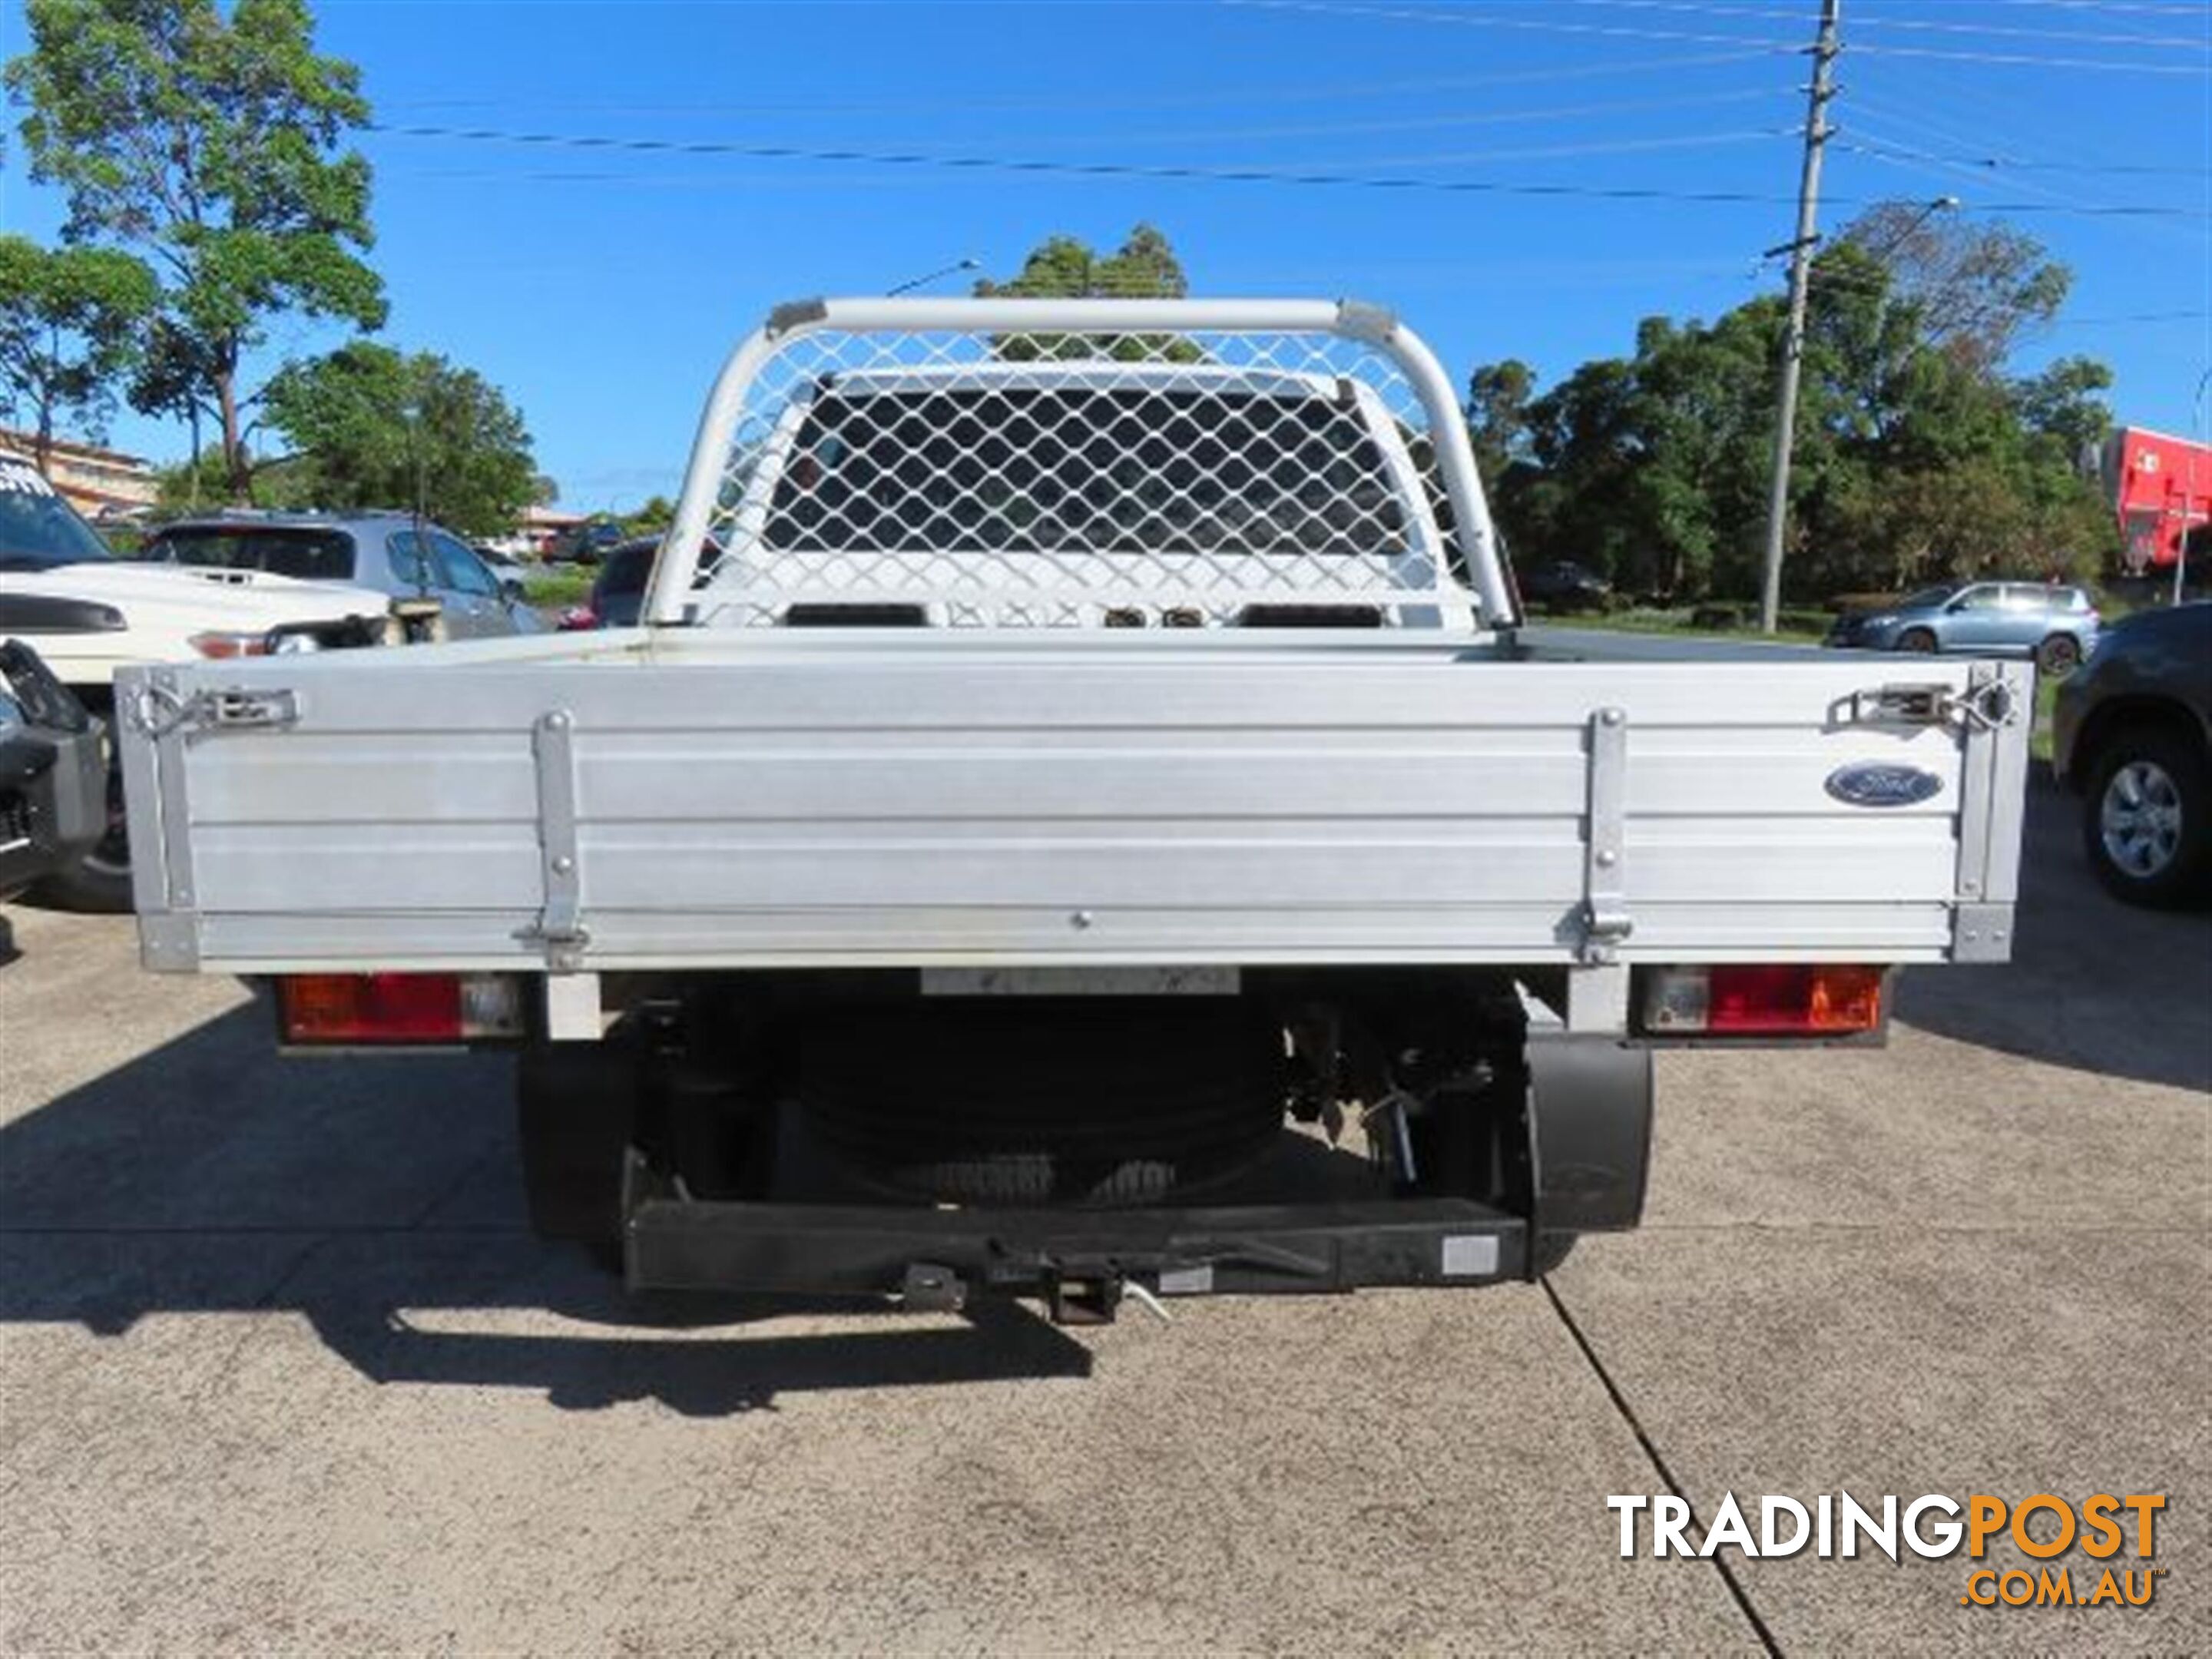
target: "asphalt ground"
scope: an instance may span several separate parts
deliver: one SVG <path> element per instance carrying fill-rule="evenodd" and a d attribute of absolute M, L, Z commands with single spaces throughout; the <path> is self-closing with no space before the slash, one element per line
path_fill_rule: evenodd
<path fill-rule="evenodd" d="M 735 1303 L 633 1306 L 575 1254 L 537 1243 L 521 1226 L 504 1061 L 494 1057 L 278 1059 L 262 1011 L 235 981 L 142 975 L 129 923 L 10 908 L 21 957 L 0 975 L 0 1638 L 5 1651 L 1441 1652 L 1508 1650 L 2212 1650 L 2208 1212 L 2212 1091 L 2212 915 L 2136 914 L 2107 901 L 2081 867 L 2069 803 L 2038 784 L 2016 963 L 1908 974 L 1886 1050 L 1664 1054 L 1651 1206 L 1640 1232 L 1588 1242 L 1546 1285 L 1176 1305 L 1174 1322 L 1060 1331 L 1018 1305 L 963 1318 Z M 1965 1606 L 1969 1559 L 1623 1559 L 1607 1496 L 1676 1491 L 1709 1522 L 1723 1496 L 2164 1494 L 2156 1527 L 2148 1606 Z M 2087 1596 L 2101 1567 L 2077 1551 L 2061 1559 Z M 1985 1565 L 2039 1566 L 2001 1539 Z"/>

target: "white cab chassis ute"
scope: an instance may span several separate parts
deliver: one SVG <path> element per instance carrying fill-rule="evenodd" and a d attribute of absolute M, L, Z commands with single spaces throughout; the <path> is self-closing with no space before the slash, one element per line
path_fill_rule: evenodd
<path fill-rule="evenodd" d="M 1133 1295 L 1479 1285 L 1540 1273 L 1583 1232 L 1633 1225 L 1645 1188 L 1654 1045 L 1879 1042 L 1898 965 L 2004 959 L 2012 929 L 2029 703 L 2027 665 L 1525 632 L 1446 376 L 1390 313 L 1349 302 L 889 300 L 786 306 L 736 350 L 714 386 L 638 629 L 127 672 L 121 680 L 137 904 L 149 969 L 272 976 L 283 1041 L 296 1047 L 500 1042 L 517 1048 L 521 1159 L 534 1224 L 618 1259 L 634 1286 L 891 1293 L 935 1308 L 990 1290 L 1043 1296 L 1057 1317 L 1101 1316 Z"/>

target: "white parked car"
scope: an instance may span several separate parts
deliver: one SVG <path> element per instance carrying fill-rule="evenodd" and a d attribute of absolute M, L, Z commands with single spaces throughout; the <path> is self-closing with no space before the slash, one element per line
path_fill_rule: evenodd
<path fill-rule="evenodd" d="M 400 633 L 386 594 L 362 586 L 299 580 L 250 571 L 196 569 L 119 561 L 24 455 L 0 449 L 0 636 L 25 640 L 88 708 L 112 726 L 112 680 L 118 668 L 180 660 L 241 658 L 391 642 Z M 47 879 L 39 896 L 72 908 L 113 912 L 131 908 L 128 845 L 124 828 L 119 773 L 111 766 L 108 834 L 80 866 Z"/>

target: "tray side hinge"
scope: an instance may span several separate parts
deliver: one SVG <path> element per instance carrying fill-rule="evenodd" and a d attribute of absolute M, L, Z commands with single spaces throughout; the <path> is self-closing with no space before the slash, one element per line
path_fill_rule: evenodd
<path fill-rule="evenodd" d="M 1625 881 L 1627 714 L 1624 708 L 1611 705 L 1593 712 L 1588 725 L 1588 775 L 1583 899 L 1579 913 L 1578 958 L 1587 965 L 1613 962 L 1618 944 L 1632 934 L 1633 921 L 1627 906 Z"/>
<path fill-rule="evenodd" d="M 555 709 L 539 717 L 532 730 L 544 900 L 537 921 L 517 934 L 523 941 L 542 946 L 548 971 L 562 974 L 580 972 L 590 935 L 581 916 L 580 869 L 577 836 L 577 782 L 574 749 L 574 717 L 568 709 Z"/>

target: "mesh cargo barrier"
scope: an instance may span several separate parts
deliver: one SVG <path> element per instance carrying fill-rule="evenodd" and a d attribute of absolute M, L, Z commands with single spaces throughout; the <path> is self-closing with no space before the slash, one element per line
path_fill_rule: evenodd
<path fill-rule="evenodd" d="M 1470 471 L 1456 493 L 1445 474 L 1466 444 L 1455 412 L 1441 443 L 1401 343 L 1346 331 L 1339 307 L 1310 307 L 1316 326 L 1195 326 L 1224 303 L 1042 301 L 832 302 L 804 325 L 765 331 L 740 350 L 711 405 L 667 562 L 682 569 L 686 537 L 698 538 L 696 578 L 680 601 L 696 619 L 721 626 L 899 621 L 940 626 L 1385 625 L 1473 619 L 1476 595 L 1457 504 L 1473 497 L 1478 548 L 1487 556 L 1488 527 Z M 841 307 L 931 323 L 971 310 L 975 326 L 841 325 Z"/>

